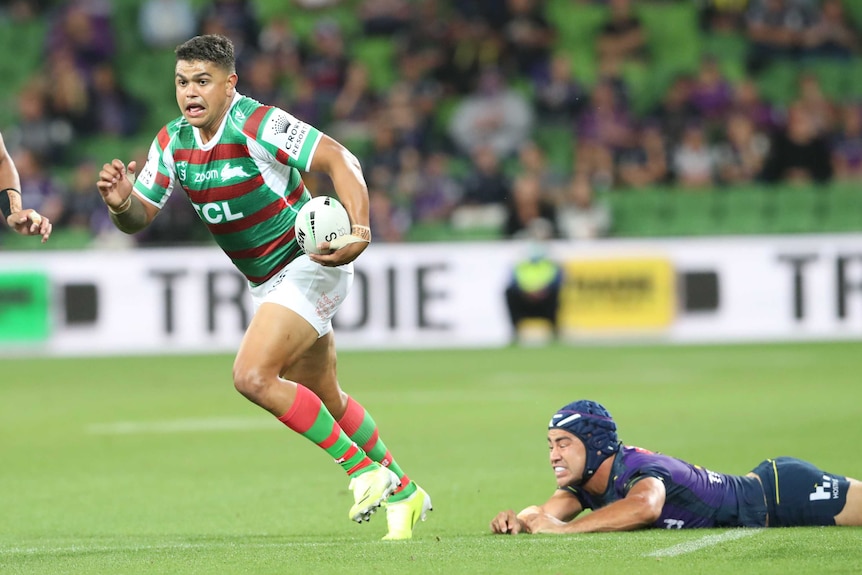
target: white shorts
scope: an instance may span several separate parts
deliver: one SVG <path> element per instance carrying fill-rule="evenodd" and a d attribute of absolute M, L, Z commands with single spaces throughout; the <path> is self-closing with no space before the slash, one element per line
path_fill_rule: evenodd
<path fill-rule="evenodd" d="M 293 260 L 274 276 L 260 285 L 250 287 L 255 314 L 264 302 L 279 304 L 297 313 L 316 329 L 320 338 L 332 330 L 332 318 L 348 294 L 353 283 L 354 271 L 352 263 L 336 267 L 325 267 L 310 260 L 308 256 L 302 255 Z"/>

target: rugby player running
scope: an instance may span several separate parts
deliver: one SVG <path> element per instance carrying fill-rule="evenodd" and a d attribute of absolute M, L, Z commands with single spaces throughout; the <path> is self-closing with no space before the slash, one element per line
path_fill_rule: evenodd
<path fill-rule="evenodd" d="M 248 281 L 255 312 L 240 345 L 233 367 L 233 380 L 237 391 L 325 450 L 348 475 L 354 499 L 348 518 L 361 524 L 381 505 L 386 505 L 388 531 L 384 539 L 411 539 L 415 525 L 431 508 L 430 496 L 402 471 L 379 436 L 376 422 L 361 404 L 341 390 L 336 373 L 336 354 L 331 319 L 349 293 L 353 278 L 353 262 L 370 243 L 368 191 L 358 160 L 343 145 L 283 110 L 260 103 L 237 92 L 234 46 L 224 35 L 202 35 L 189 40 L 176 48 L 175 89 L 181 116 L 166 124 L 153 140 L 146 164 L 135 179 L 136 163 L 114 159 L 102 167 L 97 186 L 116 226 L 125 233 L 136 233 L 151 223 L 176 188 L 184 192 L 220 247 Z M 299 172 L 321 172 L 329 176 L 351 219 L 352 231 L 339 246 L 322 243 L 323 255 L 303 255 L 292 231 L 297 211 L 311 198 Z"/>

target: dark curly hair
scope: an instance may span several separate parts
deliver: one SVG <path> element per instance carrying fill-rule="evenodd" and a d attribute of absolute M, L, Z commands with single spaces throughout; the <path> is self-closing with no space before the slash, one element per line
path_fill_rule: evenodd
<path fill-rule="evenodd" d="M 194 37 L 178 46 L 175 51 L 177 61 L 195 61 L 210 62 L 231 73 L 235 72 L 235 55 L 233 43 L 227 37 L 216 34 L 208 34 Z"/>

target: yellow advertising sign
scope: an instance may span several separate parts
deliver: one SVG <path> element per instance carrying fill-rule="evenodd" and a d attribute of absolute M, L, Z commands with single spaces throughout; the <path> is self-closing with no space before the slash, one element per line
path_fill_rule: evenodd
<path fill-rule="evenodd" d="M 561 329 L 571 331 L 638 331 L 659 329 L 669 326 L 674 317 L 676 306 L 676 275 L 670 261 L 660 258 L 627 258 L 621 259 L 568 261 L 564 263 L 565 277 L 561 295 L 559 320 Z"/>

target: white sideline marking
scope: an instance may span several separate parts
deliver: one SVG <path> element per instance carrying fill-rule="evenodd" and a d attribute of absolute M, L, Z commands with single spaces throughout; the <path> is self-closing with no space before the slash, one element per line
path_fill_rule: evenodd
<path fill-rule="evenodd" d="M 747 529 L 739 528 L 716 535 L 708 535 L 703 538 L 678 544 L 667 548 L 658 550 L 647 554 L 646 557 L 668 557 L 677 556 L 722 543 L 754 535 L 759 533 L 762 529 Z"/>
<path fill-rule="evenodd" d="M 269 429 L 273 429 L 277 427 L 271 419 L 261 415 L 261 417 L 234 417 L 196 418 L 143 422 L 126 421 L 89 425 L 86 429 L 87 433 L 101 435 L 110 435 L 160 433 L 202 432 L 223 431 L 239 431 Z"/>

